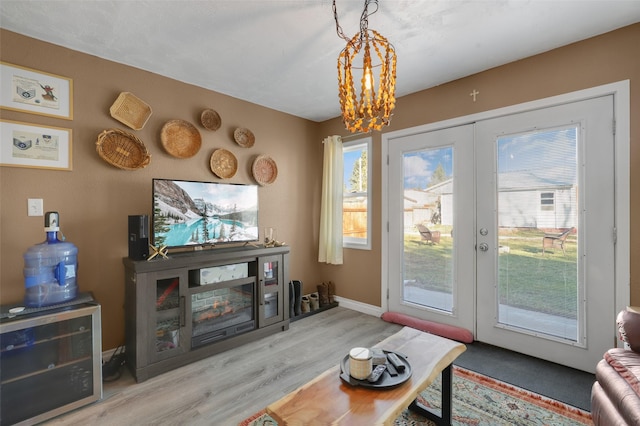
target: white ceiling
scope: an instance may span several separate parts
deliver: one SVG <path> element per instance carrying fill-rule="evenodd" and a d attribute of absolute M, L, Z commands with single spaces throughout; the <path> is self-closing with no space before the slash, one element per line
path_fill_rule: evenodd
<path fill-rule="evenodd" d="M 0 5 L 0 27 L 22 34 L 120 63 L 132 66 L 314 121 L 322 121 L 339 115 L 337 88 L 337 56 L 346 43 L 336 35 L 331 0 L 146 0 L 1 0 Z M 378 12 L 369 17 L 369 28 L 377 30 L 393 44 L 398 55 L 396 96 L 403 96 L 628 25 L 640 22 L 640 0 L 380 0 Z M 358 30 L 364 0 L 336 0 L 339 20 L 346 36 L 352 37 Z"/>

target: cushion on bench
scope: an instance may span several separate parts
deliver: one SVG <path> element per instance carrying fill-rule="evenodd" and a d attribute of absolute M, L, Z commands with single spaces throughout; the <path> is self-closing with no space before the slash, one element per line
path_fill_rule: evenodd
<path fill-rule="evenodd" d="M 463 328 L 421 319 L 397 312 L 384 312 L 381 317 L 385 321 L 407 326 L 415 329 L 464 343 L 472 343 L 474 339 L 471 331 Z"/>

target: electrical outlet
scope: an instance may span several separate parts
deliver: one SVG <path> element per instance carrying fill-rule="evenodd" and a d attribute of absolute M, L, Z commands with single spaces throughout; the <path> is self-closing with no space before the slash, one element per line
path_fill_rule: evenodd
<path fill-rule="evenodd" d="M 28 216 L 43 216 L 43 199 L 28 199 Z"/>

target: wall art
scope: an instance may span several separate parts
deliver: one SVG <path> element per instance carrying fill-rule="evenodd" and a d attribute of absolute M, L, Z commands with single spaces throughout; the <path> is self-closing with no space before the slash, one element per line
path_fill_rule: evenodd
<path fill-rule="evenodd" d="M 0 108 L 71 120 L 73 119 L 73 83 L 71 79 L 3 62 L 0 62 Z"/>
<path fill-rule="evenodd" d="M 44 126 L 37 126 L 27 123 L 5 120 L 0 120 L 0 166 L 4 166 L 62 170 L 72 170 L 72 129 Z"/>

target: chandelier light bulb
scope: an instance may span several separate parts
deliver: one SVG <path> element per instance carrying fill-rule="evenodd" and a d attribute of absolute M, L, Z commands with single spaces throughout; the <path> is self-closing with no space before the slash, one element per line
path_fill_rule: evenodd
<path fill-rule="evenodd" d="M 374 86 L 374 79 L 371 68 L 369 67 L 365 67 L 364 72 L 364 76 L 365 88 L 367 91 L 371 91 Z"/>

